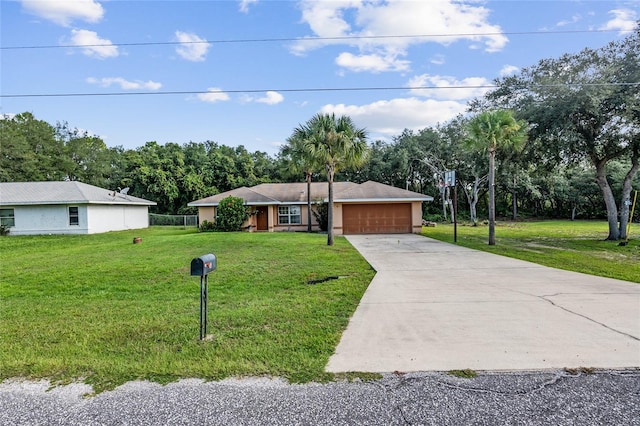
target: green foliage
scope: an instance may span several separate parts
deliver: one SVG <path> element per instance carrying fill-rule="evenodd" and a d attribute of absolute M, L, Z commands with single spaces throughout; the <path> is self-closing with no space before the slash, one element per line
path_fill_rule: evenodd
<path fill-rule="evenodd" d="M 93 384 L 98 392 L 132 380 L 150 380 L 164 383 L 190 377 L 211 380 L 244 376 L 276 376 L 295 382 L 324 381 L 334 378 L 323 370 L 375 272 L 343 237 L 332 248 L 321 245 L 324 236 L 304 233 L 199 233 L 194 229 L 160 228 L 78 236 L 25 236 L 0 238 L 2 261 L 0 357 L 0 381 L 11 377 L 48 378 L 54 382 L 80 380 Z M 205 342 L 198 341 L 199 285 L 198 278 L 189 276 L 190 260 L 210 251 L 217 256 L 217 270 L 209 276 L 208 325 L 213 338 Z M 346 277 L 310 287 L 306 281 L 336 274 Z M 132 237 L 142 237 L 142 244 L 131 244 Z"/>
<path fill-rule="evenodd" d="M 38 120 L 29 111 L 9 118 L 0 119 L 0 179 L 5 182 L 10 181 L 21 181 L 62 180 L 65 175 L 64 168 L 59 166 L 65 162 L 63 155 L 64 149 L 63 143 L 56 136 L 55 128 L 44 121 Z"/>
<path fill-rule="evenodd" d="M 212 232 L 216 230 L 216 227 L 215 222 L 211 222 L 206 220 L 203 220 L 199 227 L 199 231 L 202 232 Z"/>
<path fill-rule="evenodd" d="M 578 53 L 568 53 L 557 58 L 545 59 L 535 65 L 524 69 L 520 74 L 503 78 L 498 83 L 498 88 L 486 95 L 485 100 L 476 104 L 475 109 L 506 108 L 517 111 L 520 117 L 531 123 L 530 138 L 534 145 L 530 154 L 532 160 L 538 164 L 548 162 L 547 171 L 553 172 L 553 167 L 571 162 L 575 164 L 590 162 L 606 209 L 609 229 L 608 239 L 615 240 L 624 235 L 624 227 L 628 213 L 624 200 L 628 198 L 632 187 L 632 182 L 638 171 L 640 163 L 640 102 L 636 85 L 640 76 L 640 27 L 627 37 L 613 42 L 599 49 L 588 48 Z M 609 175 L 611 163 L 617 159 L 627 164 L 627 171 L 621 178 L 621 196 L 616 200 Z"/>
<path fill-rule="evenodd" d="M 215 222 L 215 230 L 226 232 L 240 231 L 244 222 L 249 218 L 249 211 L 242 198 L 230 196 L 221 200 L 217 208 L 217 216 Z"/>
<path fill-rule="evenodd" d="M 327 245 L 333 245 L 333 185 L 335 174 L 340 169 L 356 168 L 365 164 L 368 158 L 368 146 L 366 142 L 367 135 L 365 129 L 356 128 L 350 117 L 346 116 L 337 117 L 333 114 L 322 114 L 318 113 L 306 123 L 296 128 L 293 133 L 291 140 L 300 142 L 304 155 L 314 165 L 323 165 L 326 171 L 329 188 L 328 204 Z"/>
<path fill-rule="evenodd" d="M 439 222 L 443 221 L 443 216 L 440 214 L 423 214 L 423 220 L 431 222 Z"/>
<path fill-rule="evenodd" d="M 304 140 L 299 137 L 301 135 L 294 135 L 287 139 L 287 143 L 280 148 L 279 156 L 284 166 L 283 175 L 290 180 L 295 182 L 299 181 L 302 176 L 310 180 L 313 174 L 324 169 L 324 163 L 319 163 L 317 159 L 313 157 L 305 145 Z"/>
<path fill-rule="evenodd" d="M 505 110 L 497 110 L 482 113 L 472 118 L 468 125 L 469 136 L 467 142 L 472 150 L 481 150 L 488 152 L 489 158 L 488 183 L 489 189 L 489 245 L 495 245 L 495 219 L 496 215 L 495 202 L 495 154 L 498 149 L 504 149 L 517 151 L 521 149 L 526 139 L 526 123 L 515 119 L 512 112 Z"/>
<path fill-rule="evenodd" d="M 463 147 L 463 141 L 469 137 L 467 118 L 457 117 L 450 122 L 416 131 L 406 130 L 393 137 L 391 142 L 375 141 L 368 147 L 360 142 L 351 153 L 368 151 L 367 167 L 346 167 L 356 157 L 339 154 L 348 138 L 363 139 L 349 118 L 320 114 L 296 130 L 275 159 L 263 152 L 248 152 L 243 146 L 229 147 L 212 141 L 159 144 L 151 141 L 136 149 L 107 148 L 102 140 L 70 126 L 66 123 L 51 125 L 26 112 L 0 121 L 0 181 L 26 181 L 59 180 L 67 177 L 110 189 L 129 186 L 129 194 L 158 202 L 153 212 L 173 214 L 193 213 L 186 203 L 214 194 L 258 183 L 325 179 L 361 182 L 372 180 L 433 196 L 437 201 L 424 204 L 425 214 L 446 214 L 444 194 L 437 185 L 443 170 L 457 170 L 459 211 L 480 222 L 489 214 L 488 185 L 488 157 Z M 540 61 L 496 82 L 498 88 L 471 102 L 471 110 L 477 114 L 498 109 L 513 110 L 514 118 L 530 122 L 528 141 L 523 150 L 497 149 L 495 180 L 495 213 L 496 217 L 579 218 L 609 218 L 611 237 L 621 234 L 628 214 L 624 201 L 633 190 L 640 188 L 639 166 L 640 160 L 640 102 L 636 85 L 640 78 L 640 30 L 636 30 L 601 48 L 587 48 L 582 51 Z"/>
<path fill-rule="evenodd" d="M 311 210 L 318 224 L 321 231 L 327 231 L 328 223 L 328 203 L 321 201 L 315 203 L 315 209 Z"/>
<path fill-rule="evenodd" d="M 311 163 L 323 166 L 327 171 L 330 182 L 335 174 L 340 169 L 356 168 L 364 165 L 368 157 L 368 147 L 366 143 L 367 134 L 365 129 L 357 128 L 349 116 L 337 117 L 333 114 L 318 114 L 309 120 L 306 124 L 295 129 L 291 139 L 301 141 L 302 148 Z"/>
<path fill-rule="evenodd" d="M 527 123 L 521 120 L 519 121 L 515 119 L 511 111 L 503 110 L 497 110 L 483 112 L 472 118 L 468 124 L 469 134 L 467 143 L 472 149 L 485 151 L 491 153 L 501 148 L 503 149 L 513 147 L 517 150 L 522 148 L 526 139 Z"/>
<path fill-rule="evenodd" d="M 121 147 L 108 148 L 101 139 L 69 126 L 66 122 L 54 126 L 35 118 L 31 113 L 23 113 L 0 121 L 0 181 L 35 181 L 71 179 L 114 190 L 120 187 L 130 187 L 129 194 L 158 202 L 153 209 L 156 213 L 171 214 L 181 214 L 190 213 L 187 203 L 213 194 L 243 186 L 248 186 L 271 181 L 275 178 L 275 162 L 264 152 L 249 153 L 243 146 L 233 148 L 211 142 L 197 143 L 191 142 L 182 146 L 175 143 L 161 145 L 156 142 L 148 142 L 139 148 L 126 150 Z"/>
<path fill-rule="evenodd" d="M 312 232 L 312 223 L 311 219 L 312 205 L 311 183 L 315 172 L 316 173 L 324 168 L 324 164 L 320 162 L 318 158 L 315 158 L 308 149 L 304 139 L 301 138 L 299 134 L 295 134 L 287 139 L 287 143 L 281 149 L 279 153 L 280 164 L 284 167 L 283 172 L 283 176 L 295 182 L 299 181 L 300 176 L 304 175 L 307 186 L 307 192 L 306 197 L 308 213 L 307 218 L 307 228 L 308 232 Z"/>

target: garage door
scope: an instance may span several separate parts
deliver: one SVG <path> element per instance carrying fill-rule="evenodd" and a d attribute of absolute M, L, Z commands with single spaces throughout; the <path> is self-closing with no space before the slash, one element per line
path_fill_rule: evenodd
<path fill-rule="evenodd" d="M 394 233 L 412 233 L 411 218 L 411 203 L 403 203 L 401 204 L 343 204 L 342 208 L 343 220 L 343 234 Z"/>

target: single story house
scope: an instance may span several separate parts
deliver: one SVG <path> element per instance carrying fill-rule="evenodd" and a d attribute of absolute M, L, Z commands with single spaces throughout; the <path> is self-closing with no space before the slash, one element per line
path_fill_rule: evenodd
<path fill-rule="evenodd" d="M 333 230 L 335 235 L 348 234 L 389 233 L 420 233 L 422 228 L 422 201 L 432 201 L 433 197 L 371 181 L 360 184 L 349 182 L 335 182 L 333 186 L 334 192 L 334 207 Z M 308 228 L 307 199 L 307 183 L 266 183 L 250 187 L 242 187 L 188 203 L 188 206 L 198 207 L 200 221 L 215 221 L 217 205 L 220 201 L 229 196 L 242 198 L 252 213 L 244 227 L 252 231 L 304 231 Z M 328 201 L 328 182 L 312 182 L 311 187 L 311 202 Z M 312 214 L 312 226 L 314 230 L 320 230 L 317 222 Z"/>
<path fill-rule="evenodd" d="M 10 227 L 10 235 L 65 234 L 90 234 L 121 230 L 147 228 L 149 224 L 148 208 L 157 203 L 128 195 L 126 190 L 119 192 L 98 187 L 75 181 L 47 181 L 43 182 L 0 182 L 0 224 Z"/>

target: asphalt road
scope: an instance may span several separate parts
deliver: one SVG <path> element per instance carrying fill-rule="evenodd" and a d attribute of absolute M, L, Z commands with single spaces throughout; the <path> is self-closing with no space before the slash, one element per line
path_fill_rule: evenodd
<path fill-rule="evenodd" d="M 297 425 L 613 425 L 640 425 L 640 370 L 615 370 L 590 372 L 544 371 L 546 372 L 482 373 L 471 379 L 458 378 L 445 373 L 427 373 L 389 374 L 378 380 L 366 382 L 335 382 L 320 384 L 291 385 L 276 379 L 250 379 L 209 382 L 193 379 L 184 380 L 163 386 L 147 382 L 130 382 L 114 390 L 92 395 L 90 386 L 77 384 L 49 388 L 49 382 L 6 381 L 0 385 L 0 425 Z"/>

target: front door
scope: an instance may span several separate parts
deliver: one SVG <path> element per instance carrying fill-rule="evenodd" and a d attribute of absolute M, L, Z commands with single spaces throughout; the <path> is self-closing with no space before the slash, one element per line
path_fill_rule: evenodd
<path fill-rule="evenodd" d="M 257 230 L 260 231 L 267 231 L 268 229 L 268 207 L 266 206 L 259 206 L 256 208 L 257 212 Z"/>

